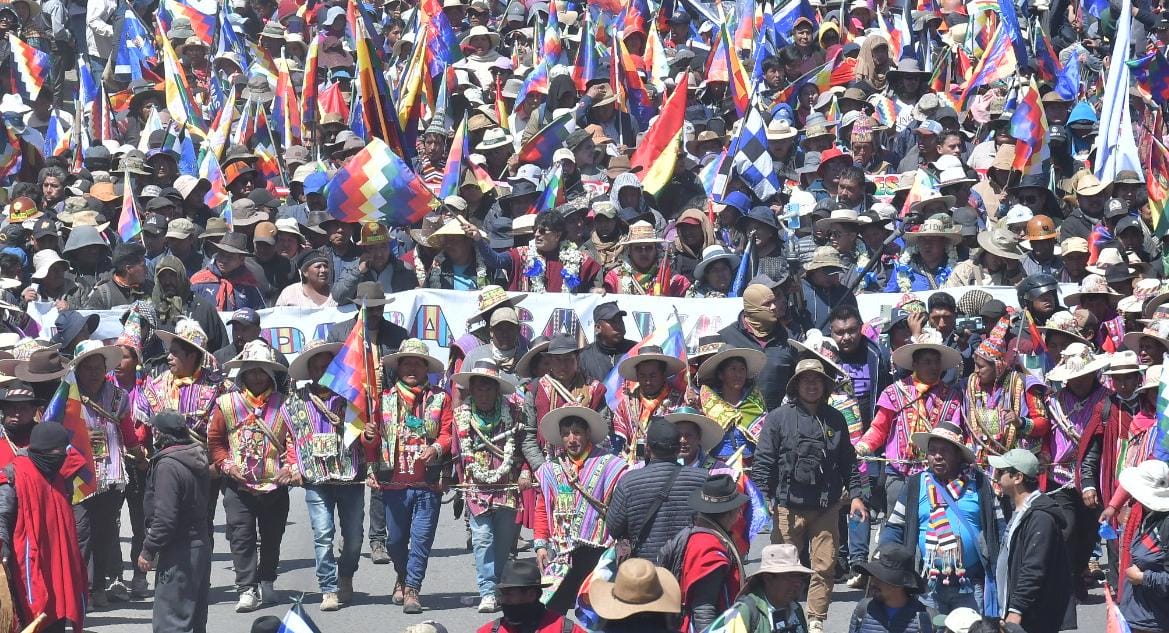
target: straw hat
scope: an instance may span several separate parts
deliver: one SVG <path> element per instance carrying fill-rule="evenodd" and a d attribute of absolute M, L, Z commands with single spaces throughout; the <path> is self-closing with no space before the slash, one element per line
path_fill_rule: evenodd
<path fill-rule="evenodd" d="M 636 370 L 639 365 L 651 361 L 659 361 L 666 364 L 666 376 L 674 375 L 687 367 L 679 358 L 665 354 L 660 346 L 642 345 L 636 355 L 623 359 L 618 365 L 618 371 L 620 376 L 628 380 L 637 381 Z"/>
<path fill-rule="evenodd" d="M 311 341 L 290 364 L 288 371 L 289 378 L 294 382 L 310 380 L 308 373 L 309 362 L 315 357 L 322 354 L 330 354 L 335 355 L 344 346 L 341 342 L 330 343 L 320 340 Z"/>
<path fill-rule="evenodd" d="M 724 436 L 724 432 L 719 424 L 693 407 L 683 406 L 676 409 L 673 413 L 663 416 L 666 421 L 676 424 L 680 422 L 692 422 L 700 429 L 700 441 L 702 454 L 707 454 L 721 442 Z"/>
<path fill-rule="evenodd" d="M 905 233 L 905 239 L 911 243 L 915 242 L 922 237 L 942 237 L 946 239 L 952 244 L 956 245 L 962 241 L 961 233 L 953 227 L 947 216 L 939 214 L 926 219 L 920 226 L 918 231 Z M 932 193 L 913 205 L 911 210 L 916 210 L 922 204 L 947 197 L 951 201 L 947 204 L 952 204 L 953 196 L 942 196 L 936 193 Z"/>
<path fill-rule="evenodd" d="M 608 426 L 601 414 L 588 407 L 580 406 L 567 406 L 554 409 L 546 414 L 539 422 L 539 431 L 547 444 L 556 447 L 562 446 L 562 440 L 560 436 L 559 425 L 561 421 L 569 417 L 577 417 L 586 421 L 589 427 L 591 441 L 596 445 L 608 438 Z"/>
<path fill-rule="evenodd" d="M 639 558 L 630 558 L 619 566 L 614 581 L 594 580 L 589 588 L 589 598 L 594 611 L 605 620 L 619 620 L 643 613 L 655 613 L 678 614 L 681 609 L 681 593 L 678 582 L 669 570 L 656 566 L 650 561 Z"/>
<path fill-rule="evenodd" d="M 426 245 L 435 249 L 441 249 L 444 238 L 467 238 L 465 227 L 468 223 L 460 217 L 451 219 L 445 223 L 438 229 L 429 235 Z M 486 237 L 486 233 L 479 229 L 480 236 Z"/>
<path fill-rule="evenodd" d="M 515 385 L 501 375 L 495 361 L 491 359 L 482 359 L 476 361 L 470 370 L 456 373 L 452 377 L 452 381 L 462 389 L 469 390 L 471 379 L 477 377 L 492 380 L 497 384 L 501 395 L 509 395 L 515 392 Z"/>
<path fill-rule="evenodd" d="M 182 319 L 177 322 L 174 333 L 162 330 L 156 330 L 155 335 L 169 348 L 173 341 L 179 340 L 195 348 L 206 356 L 214 355 L 207 350 L 208 337 L 198 322 L 192 319 Z"/>
<path fill-rule="evenodd" d="M 1078 305 L 1081 299 L 1086 295 L 1106 295 L 1114 306 L 1124 296 L 1112 289 L 1108 284 L 1104 276 L 1096 274 L 1091 274 L 1084 277 L 1080 284 L 1078 291 L 1067 295 L 1064 301 L 1069 305 Z"/>
<path fill-rule="evenodd" d="M 1043 332 L 1058 332 L 1066 335 L 1085 345 L 1092 346 L 1091 336 L 1098 325 L 1096 318 L 1085 309 L 1079 308 L 1073 311 L 1059 311 L 1050 316 L 1045 325 L 1038 327 Z"/>
<path fill-rule="evenodd" d="M 648 244 L 659 245 L 665 242 L 658 235 L 653 225 L 645 221 L 637 221 L 630 225 L 628 234 L 622 243 L 626 246 L 636 244 Z"/>
<path fill-rule="evenodd" d="M 854 209 L 837 209 L 830 212 L 829 218 L 823 218 L 816 221 L 815 226 L 816 230 L 828 232 L 834 224 L 848 224 L 853 225 L 854 230 L 859 230 L 861 223 L 858 212 Z"/>
<path fill-rule="evenodd" d="M 973 450 L 965 444 L 963 431 L 957 426 L 949 422 L 943 421 L 930 431 L 913 433 L 911 439 L 917 449 L 925 454 L 931 439 L 940 439 L 950 443 L 959 449 L 966 463 L 974 463 L 976 458 Z"/>
<path fill-rule="evenodd" d="M 738 358 L 746 364 L 749 379 L 754 379 L 762 370 L 766 363 L 766 356 L 762 351 L 749 348 L 730 347 L 719 339 L 718 343 L 712 343 L 709 348 L 705 348 L 700 345 L 698 352 L 702 353 L 705 349 L 716 349 L 714 353 L 702 361 L 696 375 L 696 380 L 700 383 L 705 384 L 715 377 L 721 364 L 728 360 Z"/>
<path fill-rule="evenodd" d="M 477 297 L 477 309 L 467 321 L 469 325 L 483 321 L 485 326 L 486 319 L 490 312 L 500 307 L 505 306 L 515 307 L 526 297 L 527 293 L 514 293 L 510 294 L 498 285 L 488 285 L 481 289 Z"/>
<path fill-rule="evenodd" d="M 1078 377 L 1094 373 L 1103 369 L 1109 365 L 1108 357 L 1094 354 L 1088 346 L 1082 343 L 1077 342 L 1071 344 L 1064 350 L 1056 367 L 1047 373 L 1047 379 L 1054 381 L 1065 382 Z"/>
<path fill-rule="evenodd" d="M 240 373 L 253 369 L 264 369 L 273 373 L 287 371 L 286 367 L 277 361 L 274 349 L 263 339 L 259 339 L 247 342 L 240 353 L 234 358 L 224 363 L 224 369 L 229 370 L 238 368 Z"/>
<path fill-rule="evenodd" d="M 429 348 L 425 342 L 416 338 L 412 338 L 402 341 L 397 351 L 383 357 L 381 362 L 386 371 L 396 372 L 399 363 L 402 359 L 411 357 L 422 359 L 427 363 L 429 373 L 441 373 L 444 369 L 443 363 L 431 355 Z"/>
<path fill-rule="evenodd" d="M 1169 512 L 1169 464 L 1159 460 L 1149 459 L 1135 466 L 1127 467 L 1119 473 L 1119 482 L 1121 486 L 1146 508 L 1153 512 Z"/>
<path fill-rule="evenodd" d="M 915 342 L 904 345 L 893 352 L 892 361 L 898 367 L 908 370 L 912 370 L 914 352 L 921 350 L 932 350 L 941 354 L 943 369 L 959 366 L 962 362 L 962 357 L 958 351 L 944 344 L 941 332 L 931 327 L 926 327 L 916 338 Z"/>

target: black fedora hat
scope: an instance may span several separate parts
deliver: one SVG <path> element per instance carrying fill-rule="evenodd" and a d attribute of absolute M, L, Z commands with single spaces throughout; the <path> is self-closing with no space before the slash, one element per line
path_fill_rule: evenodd
<path fill-rule="evenodd" d="M 911 593 L 921 593 L 925 590 L 924 579 L 917 573 L 915 555 L 913 551 L 898 544 L 888 543 L 879 547 L 873 560 L 855 565 L 859 573 L 870 576 L 888 584 L 904 588 Z"/>
<path fill-rule="evenodd" d="M 581 347 L 576 337 L 568 333 L 558 333 L 551 338 L 548 346 L 544 353 L 547 355 L 560 355 L 576 353 L 580 351 Z"/>
<path fill-rule="evenodd" d="M 229 253 L 247 256 L 252 255 L 248 249 L 248 238 L 246 234 L 233 231 L 229 231 L 224 235 L 216 246 L 216 249 Z"/>
<path fill-rule="evenodd" d="M 496 589 L 521 588 L 544 588 L 550 586 L 550 583 L 545 583 L 538 565 L 535 559 L 528 558 L 524 559 L 515 559 L 508 562 L 503 571 Z"/>
<path fill-rule="evenodd" d="M 747 232 L 749 231 L 748 221 L 754 221 L 765 225 L 771 228 L 778 234 L 782 231 L 775 213 L 769 207 L 763 206 L 754 206 L 746 214 L 738 219 L 737 223 L 737 227 L 740 231 Z"/>
<path fill-rule="evenodd" d="M 740 492 L 733 478 L 726 473 L 709 476 L 701 488 L 692 491 L 688 500 L 689 506 L 697 512 L 707 514 L 718 514 L 736 509 L 748 502 L 748 497 Z"/>

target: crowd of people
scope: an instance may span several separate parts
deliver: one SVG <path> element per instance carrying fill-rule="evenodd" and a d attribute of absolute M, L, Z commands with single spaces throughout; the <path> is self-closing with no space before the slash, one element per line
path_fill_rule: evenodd
<path fill-rule="evenodd" d="M 393 586 L 362 588 L 410 615 L 427 610 L 426 576 L 444 497 L 455 502 L 475 573 L 482 633 L 544 631 L 822 633 L 837 584 L 864 591 L 849 620 L 849 632 L 1051 632 L 1076 628 L 1076 605 L 1104 583 L 1134 633 L 1169 632 L 1169 423 L 1161 395 L 1169 343 L 1169 286 L 1165 281 L 1169 163 L 1162 108 L 1169 95 L 1169 13 L 1147 2 L 790 2 L 394 0 L 375 2 L 15 0 L 0 4 L 0 549 L 14 630 L 81 631 L 88 613 L 125 601 L 152 600 L 155 632 L 206 632 L 216 512 L 222 507 L 239 613 L 277 603 L 283 539 L 312 539 L 322 613 L 352 604 L 362 555 L 395 571 Z M 684 354 L 629 335 L 628 295 L 737 302 L 734 321 L 692 337 Z M 475 311 L 443 353 L 394 321 L 384 307 L 415 287 L 459 291 Z M 520 316 L 529 295 L 601 295 L 582 327 L 528 339 Z M 346 316 L 292 347 L 271 343 L 264 308 L 337 308 Z M 369 363 L 360 407 L 338 392 L 337 371 Z M 305 503 L 311 529 L 285 534 L 291 504 Z M 769 539 L 757 570 L 745 565 L 754 539 Z M 117 337 L 102 337 L 99 312 L 120 317 Z M 262 617 L 255 631 L 281 628 Z"/>

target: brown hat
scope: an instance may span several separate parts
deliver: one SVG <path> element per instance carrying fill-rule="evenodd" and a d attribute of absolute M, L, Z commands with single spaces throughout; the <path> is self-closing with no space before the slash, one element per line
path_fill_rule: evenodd
<path fill-rule="evenodd" d="M 271 245 L 275 245 L 277 229 L 274 223 L 265 221 L 255 225 L 253 236 L 253 242 L 258 243 L 263 242 Z"/>
<path fill-rule="evenodd" d="M 388 230 L 386 226 L 378 222 L 366 222 L 361 225 L 360 239 L 355 243 L 359 246 L 376 246 L 390 243 L 390 239 Z"/>
<path fill-rule="evenodd" d="M 598 615 L 606 620 L 621 620 L 638 614 L 649 613 L 678 614 L 681 609 L 681 594 L 678 582 L 669 570 L 656 566 L 650 561 L 639 558 L 630 558 L 619 566 L 614 582 L 594 580 L 589 591 L 589 598 L 593 608 Z"/>

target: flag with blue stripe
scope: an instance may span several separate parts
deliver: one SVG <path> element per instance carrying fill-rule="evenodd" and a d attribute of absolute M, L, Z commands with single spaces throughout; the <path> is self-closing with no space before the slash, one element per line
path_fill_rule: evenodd
<path fill-rule="evenodd" d="M 298 600 L 293 605 L 283 618 L 277 633 L 321 633 L 319 629 L 303 609 L 302 603 Z"/>
<path fill-rule="evenodd" d="M 125 81 L 141 80 L 143 76 L 142 70 L 147 64 L 156 61 L 158 57 L 151 35 L 133 9 L 126 7 L 124 11 L 124 15 L 121 38 L 118 43 L 114 70 L 115 78 Z"/>

